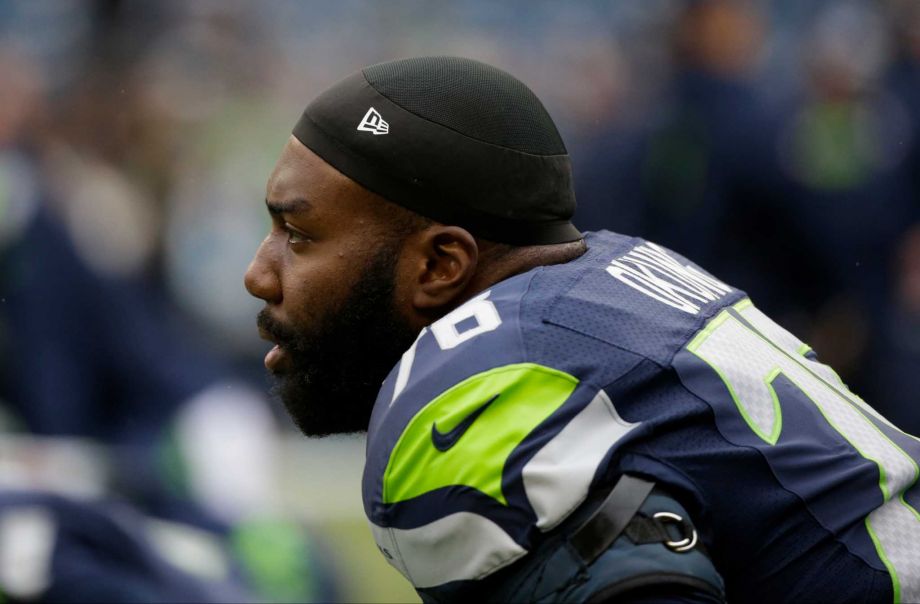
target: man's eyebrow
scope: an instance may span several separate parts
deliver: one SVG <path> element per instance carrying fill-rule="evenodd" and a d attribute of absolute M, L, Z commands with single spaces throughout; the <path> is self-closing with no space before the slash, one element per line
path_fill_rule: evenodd
<path fill-rule="evenodd" d="M 277 215 L 289 213 L 304 212 L 312 209 L 312 205 L 308 200 L 301 198 L 294 198 L 294 199 L 283 201 L 271 201 L 266 198 L 265 202 L 268 212 L 273 215 Z"/>

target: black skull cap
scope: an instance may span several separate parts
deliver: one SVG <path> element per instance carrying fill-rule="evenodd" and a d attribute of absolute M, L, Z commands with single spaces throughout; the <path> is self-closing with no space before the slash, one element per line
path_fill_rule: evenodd
<path fill-rule="evenodd" d="M 341 173 L 392 202 L 438 222 L 462 226 L 479 238 L 516 245 L 542 245 L 575 241 L 583 237 L 570 221 L 575 209 L 571 162 L 557 128 L 539 99 L 526 85 L 502 70 L 474 60 L 455 57 L 417 57 L 369 66 L 330 87 L 307 106 L 292 133 L 296 138 Z"/>

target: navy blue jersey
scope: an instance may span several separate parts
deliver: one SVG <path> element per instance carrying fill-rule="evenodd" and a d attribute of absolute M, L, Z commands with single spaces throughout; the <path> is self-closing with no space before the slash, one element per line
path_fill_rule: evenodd
<path fill-rule="evenodd" d="M 759 312 L 743 292 L 724 284 L 675 253 L 640 239 L 603 232 L 587 235 L 588 252 L 572 262 L 538 268 L 496 284 L 422 331 L 382 386 L 370 424 L 363 489 L 365 509 L 382 554 L 419 589 L 481 579 L 522 559 L 596 491 L 609 487 L 623 472 L 652 477 L 687 508 L 725 584 L 729 601 L 920 601 L 920 519 L 916 485 L 920 444 L 887 422 L 854 394 L 803 343 Z"/>

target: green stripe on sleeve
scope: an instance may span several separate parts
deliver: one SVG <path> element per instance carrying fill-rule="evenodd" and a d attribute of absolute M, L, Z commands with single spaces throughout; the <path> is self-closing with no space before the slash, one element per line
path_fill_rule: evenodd
<path fill-rule="evenodd" d="M 408 424 L 393 449 L 384 474 L 383 499 L 386 504 L 410 499 L 439 488 L 455 485 L 474 488 L 506 505 L 506 500 L 501 487 L 503 470 L 508 457 L 521 441 L 565 402 L 577 386 L 579 380 L 566 373 L 533 363 L 523 363 L 499 367 L 473 376 L 448 389 L 425 406 Z M 433 440 L 433 425 L 440 434 L 448 434 L 466 420 L 469 428 L 450 439 L 451 446 L 443 451 L 436 449 Z M 491 403 L 470 423 L 468 418 L 492 399 Z"/>

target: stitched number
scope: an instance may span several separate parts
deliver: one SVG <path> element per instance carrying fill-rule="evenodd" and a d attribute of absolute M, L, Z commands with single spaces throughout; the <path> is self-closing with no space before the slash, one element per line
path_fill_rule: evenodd
<path fill-rule="evenodd" d="M 492 291 L 488 290 L 463 304 L 431 325 L 430 329 L 440 349 L 448 350 L 483 333 L 495 330 L 501 325 L 502 321 L 495 306 L 488 298 Z M 415 358 L 416 349 L 420 340 L 429 330 L 424 327 L 410 348 L 404 353 L 400 363 L 392 397 L 390 402 L 391 406 L 407 385 Z"/>
<path fill-rule="evenodd" d="M 782 414 L 779 400 L 773 384 L 780 374 L 794 384 L 807 401 L 815 405 L 831 427 L 861 455 L 879 467 L 879 486 L 885 502 L 864 520 L 879 556 L 888 569 L 894 583 L 895 599 L 912 602 L 920 600 L 920 514 L 904 500 L 904 492 L 917 481 L 919 470 L 915 461 L 880 430 L 870 417 L 887 426 L 895 428 L 849 390 L 829 367 L 802 356 L 809 348 L 745 300 L 714 318 L 688 345 L 688 350 L 712 367 L 722 379 L 741 415 L 754 433 L 771 446 L 776 444 L 782 430 Z M 899 432 L 897 438 L 911 438 Z"/>
<path fill-rule="evenodd" d="M 487 291 L 472 299 L 431 325 L 431 330 L 442 350 L 449 350 L 468 340 L 480 334 L 494 330 L 501 324 L 501 319 L 494 304 L 487 299 L 491 291 Z M 469 326 L 461 331 L 457 328 L 471 320 L 475 320 L 475 325 Z"/>

